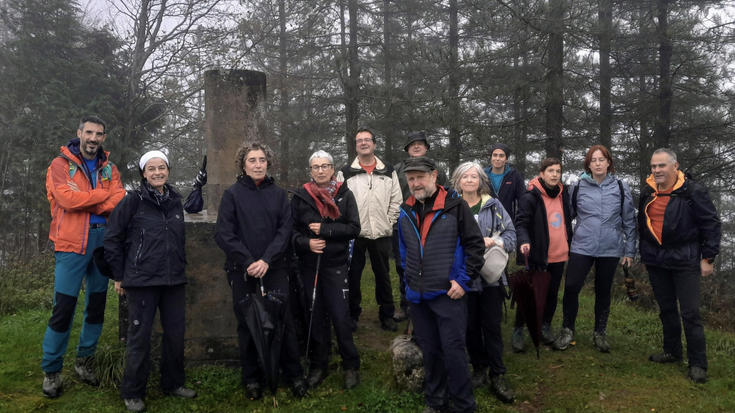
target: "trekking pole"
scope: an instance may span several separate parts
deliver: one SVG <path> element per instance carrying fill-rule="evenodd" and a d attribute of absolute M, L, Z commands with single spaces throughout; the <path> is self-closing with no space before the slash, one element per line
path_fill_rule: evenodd
<path fill-rule="evenodd" d="M 628 265 L 626 261 L 623 266 L 625 281 L 625 286 L 627 290 L 627 294 L 630 301 L 634 302 L 638 300 L 639 297 L 636 290 L 635 283 L 635 279 L 631 277 L 628 270 Z"/>
<path fill-rule="evenodd" d="M 310 336 L 311 336 L 313 320 L 313 314 L 315 303 L 317 287 L 320 262 L 322 254 L 319 254 L 317 259 L 315 277 L 312 295 L 312 302 L 310 308 L 310 318 L 307 337 L 306 358 L 309 359 Z"/>

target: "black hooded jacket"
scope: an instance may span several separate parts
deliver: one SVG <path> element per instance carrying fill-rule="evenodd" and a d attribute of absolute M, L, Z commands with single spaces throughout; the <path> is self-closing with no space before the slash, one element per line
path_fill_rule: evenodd
<path fill-rule="evenodd" d="M 113 211 L 108 220 L 104 240 L 105 256 L 111 267 L 115 281 L 122 281 L 122 287 L 169 286 L 187 283 L 185 271 L 186 262 L 184 214 L 181 201 L 183 197 L 171 185 L 165 184 L 169 191 L 169 199 L 160 204 L 155 196 L 148 191 L 141 182 L 140 187 L 126 195 Z"/>
<path fill-rule="evenodd" d="M 289 245 L 292 229 L 291 209 L 285 190 L 274 184 L 273 178 L 266 176 L 258 186 L 250 176 L 244 175 L 234 184 L 224 191 L 219 209 L 216 226 L 215 240 L 217 244 L 226 254 L 224 269 L 243 272 L 253 263 L 262 259 L 273 269 L 285 267 L 284 253 Z"/>
<path fill-rule="evenodd" d="M 358 237 L 360 232 L 360 219 L 353 193 L 348 189 L 347 185 L 343 183 L 335 195 L 335 202 L 339 209 L 340 215 L 339 219 L 322 218 L 314 200 L 303 186 L 292 192 L 291 206 L 294 225 L 292 236 L 293 247 L 304 266 L 316 267 L 317 255 L 310 250 L 309 239 L 320 238 L 326 241 L 326 246 L 321 255 L 320 266 L 326 268 L 340 266 L 347 263 L 349 255 L 349 241 Z M 322 222 L 319 236 L 309 230 L 309 224 Z"/>

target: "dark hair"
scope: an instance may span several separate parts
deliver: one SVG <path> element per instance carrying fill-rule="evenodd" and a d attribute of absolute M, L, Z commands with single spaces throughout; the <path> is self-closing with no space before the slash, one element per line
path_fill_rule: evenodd
<path fill-rule="evenodd" d="M 98 124 L 102 126 L 103 126 L 103 134 L 106 133 L 106 125 L 104 121 L 100 118 L 96 116 L 86 116 L 82 118 L 81 118 L 78 129 L 83 131 L 84 124 L 88 122 L 91 123 Z"/>
<path fill-rule="evenodd" d="M 242 176 L 244 173 L 245 158 L 249 152 L 257 150 L 262 150 L 266 157 L 267 164 L 267 168 L 270 169 L 272 165 L 272 160 L 274 155 L 271 149 L 266 145 L 262 143 L 258 142 L 244 142 L 237 152 L 236 163 L 239 169 L 238 176 Z"/>
<path fill-rule="evenodd" d="M 556 158 L 552 157 L 547 157 L 541 162 L 539 172 L 543 173 L 544 172 L 551 166 L 556 165 L 560 165 L 560 169 L 562 165 L 562 164 L 560 160 Z"/>
<path fill-rule="evenodd" d="M 375 135 L 373 132 L 370 128 L 364 126 L 359 128 L 358 129 L 355 135 L 355 136 L 360 133 L 365 132 L 369 133 L 374 144 L 376 141 Z"/>
<path fill-rule="evenodd" d="M 599 150 L 606 159 L 608 160 L 609 164 L 607 172 L 611 173 L 615 173 L 614 163 L 610 152 L 607 148 L 602 145 L 593 145 L 588 151 L 585 158 L 584 165 L 584 170 L 589 174 L 591 174 L 590 166 L 592 158 L 594 152 Z"/>

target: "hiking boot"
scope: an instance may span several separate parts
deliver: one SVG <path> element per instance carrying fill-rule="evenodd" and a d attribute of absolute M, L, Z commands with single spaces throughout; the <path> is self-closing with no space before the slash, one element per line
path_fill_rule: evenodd
<path fill-rule="evenodd" d="M 490 378 L 490 390 L 497 398 L 500 401 L 507 404 L 514 402 L 514 398 L 512 390 L 508 384 L 506 380 L 504 375 L 497 375 Z"/>
<path fill-rule="evenodd" d="M 668 353 L 661 353 L 659 354 L 653 354 L 649 356 L 649 361 L 662 364 L 671 363 L 677 363 L 682 361 L 682 358 L 673 355 Z"/>
<path fill-rule="evenodd" d="M 251 383 L 246 385 L 245 397 L 250 400 L 253 401 L 261 399 L 263 396 L 260 385 L 259 383 Z"/>
<path fill-rule="evenodd" d="M 409 313 L 407 309 L 400 309 L 395 312 L 393 319 L 397 322 L 401 322 L 406 321 L 409 317 Z"/>
<path fill-rule="evenodd" d="M 83 382 L 94 387 L 98 387 L 100 383 L 99 379 L 96 372 L 94 356 L 90 356 L 86 357 L 76 357 L 76 363 L 74 369 L 75 371 Z"/>
<path fill-rule="evenodd" d="M 316 368 L 312 368 L 306 378 L 305 382 L 308 388 L 313 388 L 317 386 L 322 383 L 324 379 L 329 375 L 326 370 Z"/>
<path fill-rule="evenodd" d="M 60 371 L 51 373 L 45 372 L 44 375 L 43 385 L 42 387 L 44 396 L 48 398 L 55 398 L 60 396 L 62 392 L 63 388 L 62 378 Z"/>
<path fill-rule="evenodd" d="M 146 408 L 145 404 L 142 399 L 138 398 L 134 398 L 136 399 L 124 399 L 124 403 L 127 411 L 132 412 L 145 412 Z"/>
<path fill-rule="evenodd" d="M 345 371 L 345 388 L 348 390 L 355 388 L 360 382 L 360 373 L 359 369 L 355 368 L 356 369 L 349 369 Z"/>
<path fill-rule="evenodd" d="M 525 344 L 524 329 L 523 327 L 516 327 L 513 331 L 512 339 L 511 343 L 512 345 L 512 351 L 515 353 L 524 353 L 526 350 Z"/>
<path fill-rule="evenodd" d="M 164 390 L 163 393 L 167 395 L 172 396 L 189 399 L 197 398 L 197 394 L 195 390 L 182 386 L 180 386 L 170 390 Z"/>
<path fill-rule="evenodd" d="M 555 350 L 566 350 L 571 344 L 573 340 L 574 332 L 568 328 L 564 327 L 560 332 L 560 334 L 556 341 L 553 343 L 552 348 Z"/>
<path fill-rule="evenodd" d="M 485 368 L 480 368 L 474 369 L 473 367 L 472 384 L 473 389 L 479 388 L 487 383 L 487 372 Z"/>
<path fill-rule="evenodd" d="M 385 331 L 396 332 L 398 329 L 396 322 L 391 318 L 387 318 L 381 321 L 381 328 Z"/>
<path fill-rule="evenodd" d="M 553 336 L 551 329 L 551 325 L 547 323 L 543 323 L 541 329 L 541 338 L 542 344 L 546 345 L 550 345 L 554 343 L 555 339 Z"/>
<path fill-rule="evenodd" d="M 421 412 L 424 413 L 445 413 L 449 411 L 448 408 L 437 409 L 430 406 L 428 406 Z"/>
<path fill-rule="evenodd" d="M 691 366 L 689 369 L 689 373 L 688 375 L 691 380 L 696 383 L 702 384 L 706 383 L 706 370 L 700 367 L 696 366 Z"/>
<path fill-rule="evenodd" d="M 291 385 L 291 391 L 293 396 L 300 399 L 304 397 L 307 393 L 307 388 L 305 384 L 303 379 L 299 378 L 295 380 L 294 380 Z"/>
<path fill-rule="evenodd" d="M 602 330 L 604 331 L 598 332 L 593 332 L 593 343 L 597 350 L 603 353 L 609 353 L 611 349 L 607 339 L 606 331 Z"/>

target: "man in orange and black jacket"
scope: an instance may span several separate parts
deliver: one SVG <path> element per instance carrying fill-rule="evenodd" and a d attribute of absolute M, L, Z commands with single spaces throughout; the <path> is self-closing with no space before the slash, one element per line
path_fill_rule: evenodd
<path fill-rule="evenodd" d="M 719 251 L 721 232 L 721 223 L 707 189 L 687 177 L 679 170 L 676 155 L 671 149 L 662 148 L 655 151 L 651 160 L 651 173 L 641 192 L 638 218 L 639 222 L 641 262 L 646 266 L 655 298 L 659 305 L 664 337 L 663 353 L 650 355 L 649 360 L 660 363 L 682 362 L 681 326 L 683 322 L 687 343 L 687 354 L 689 365 L 689 378 L 696 383 L 706 383 L 707 362 L 705 338 L 700 312 L 700 277 L 706 277 L 713 273 L 713 262 Z M 681 309 L 680 314 L 677 301 Z"/>

